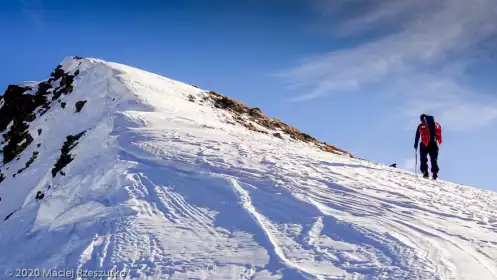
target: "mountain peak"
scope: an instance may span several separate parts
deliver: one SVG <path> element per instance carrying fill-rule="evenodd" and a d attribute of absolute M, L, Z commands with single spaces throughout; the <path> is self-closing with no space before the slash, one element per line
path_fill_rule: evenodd
<path fill-rule="evenodd" d="M 26 82 L 19 85 L 10 85 L 1 100 L 0 106 L 6 105 L 0 112 L 0 131 L 6 130 L 8 124 L 15 121 L 25 121 L 30 122 L 48 112 L 50 108 L 57 102 L 62 103 L 61 95 L 68 95 L 72 93 L 74 79 L 82 72 L 84 77 L 88 73 L 95 75 L 103 71 L 120 73 L 111 77 L 109 73 L 106 74 L 114 81 L 113 85 L 117 87 L 126 87 L 126 84 L 141 83 L 146 83 L 149 78 L 157 87 L 166 86 L 173 83 L 179 87 L 180 83 L 134 68 L 93 58 L 84 58 L 76 56 L 71 56 L 64 59 L 51 74 L 48 80 L 40 82 Z M 225 121 L 231 124 L 239 124 L 252 131 L 271 135 L 283 139 L 284 134 L 294 140 L 311 143 L 321 150 L 351 156 L 341 149 L 318 141 L 309 135 L 301 132 L 279 120 L 268 117 L 258 108 L 252 108 L 212 91 L 203 91 L 191 85 L 189 93 L 183 97 L 202 106 L 210 106 L 230 112 L 233 116 Z M 11 146 L 4 149 L 4 163 L 10 162 L 15 156 L 23 151 L 26 146 L 19 146 L 19 142 L 31 143 L 31 137 L 29 133 L 19 136 L 17 140 L 9 141 Z M 99 94 L 113 94 L 114 98 L 121 97 L 147 100 L 147 95 L 140 96 L 140 92 L 122 89 L 122 92 L 103 91 Z M 139 73 L 142 79 L 135 79 L 123 80 L 119 85 L 119 79 L 123 77 L 126 73 Z M 86 102 L 85 100 L 75 102 L 76 112 L 80 111 Z M 21 128 L 14 127 L 10 130 L 21 132 Z M 190 85 L 182 84 L 183 89 Z M 170 97 L 164 94 L 163 98 Z M 89 94 L 89 98 L 94 97 Z"/>
<path fill-rule="evenodd" d="M 497 194 L 454 184 L 418 179 L 410 172 L 353 158 L 348 152 L 319 141 L 276 119 L 267 116 L 258 108 L 249 107 L 226 96 L 131 67 L 92 58 L 66 57 L 46 80 L 9 86 L 0 100 L 0 130 L 3 135 L 0 175 L 0 270 L 15 268 L 116 270 L 126 273 L 132 279 L 194 278 L 265 279 L 347 278 L 370 279 L 468 279 L 477 275 L 479 279 L 495 279 L 497 254 Z"/>

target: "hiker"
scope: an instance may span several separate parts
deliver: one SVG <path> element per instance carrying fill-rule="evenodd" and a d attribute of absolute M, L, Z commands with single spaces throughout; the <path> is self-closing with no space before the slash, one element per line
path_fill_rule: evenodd
<path fill-rule="evenodd" d="M 420 136 L 421 136 L 420 153 L 420 169 L 423 174 L 424 179 L 429 177 L 428 168 L 428 161 L 427 157 L 429 154 L 430 158 L 432 177 L 435 181 L 438 177 L 439 170 L 438 161 L 439 145 L 442 144 L 442 129 L 440 124 L 435 121 L 433 116 L 422 114 L 420 117 L 421 125 L 420 123 L 417 129 L 414 147 L 417 151 Z"/>

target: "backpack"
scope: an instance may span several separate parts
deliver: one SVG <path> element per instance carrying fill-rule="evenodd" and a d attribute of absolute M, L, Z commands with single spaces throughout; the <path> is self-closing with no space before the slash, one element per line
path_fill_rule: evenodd
<path fill-rule="evenodd" d="M 430 136 L 431 141 L 435 142 L 437 137 L 436 136 L 436 131 L 435 120 L 433 116 L 425 116 L 424 118 L 427 125 L 428 125 Z"/>

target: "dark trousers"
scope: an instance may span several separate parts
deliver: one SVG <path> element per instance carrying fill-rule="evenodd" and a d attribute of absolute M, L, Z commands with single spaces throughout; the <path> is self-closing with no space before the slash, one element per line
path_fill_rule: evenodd
<path fill-rule="evenodd" d="M 438 162 L 438 156 L 439 150 L 438 143 L 434 142 L 430 142 L 428 146 L 425 146 L 422 142 L 420 145 L 420 161 L 421 163 L 420 168 L 422 173 L 429 170 L 428 169 L 428 160 L 427 156 L 429 155 L 430 156 L 431 168 L 432 173 L 438 172 L 439 171 Z"/>

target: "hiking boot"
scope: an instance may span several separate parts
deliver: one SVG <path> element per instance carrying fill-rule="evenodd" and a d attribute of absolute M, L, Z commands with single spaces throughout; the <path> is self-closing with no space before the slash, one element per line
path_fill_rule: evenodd
<path fill-rule="evenodd" d="M 428 171 L 424 171 L 423 174 L 423 178 L 429 178 L 429 174 Z"/>
<path fill-rule="evenodd" d="M 432 178 L 433 180 L 437 180 L 438 176 L 438 172 L 434 172 L 432 176 Z"/>

